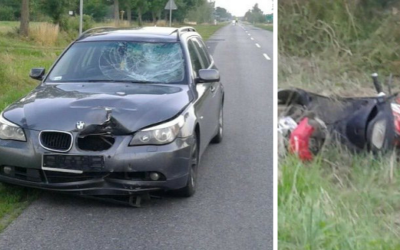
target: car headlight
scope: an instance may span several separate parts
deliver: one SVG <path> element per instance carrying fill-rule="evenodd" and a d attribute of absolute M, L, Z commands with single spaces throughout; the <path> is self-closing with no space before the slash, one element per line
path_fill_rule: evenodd
<path fill-rule="evenodd" d="M 5 140 L 9 140 L 26 141 L 26 138 L 23 129 L 17 125 L 10 122 L 3 118 L 3 113 L 1 113 L 0 116 L 0 139 Z"/>
<path fill-rule="evenodd" d="M 179 134 L 181 129 L 185 123 L 185 118 L 181 115 L 175 119 L 171 121 L 152 127 L 139 131 L 135 134 L 129 145 L 131 146 L 136 145 L 158 145 L 167 144 L 175 140 Z"/>
<path fill-rule="evenodd" d="M 372 132 L 371 142 L 377 149 L 381 149 L 382 148 L 384 144 L 386 131 L 386 127 L 387 121 L 385 120 L 378 120 L 374 125 Z"/>

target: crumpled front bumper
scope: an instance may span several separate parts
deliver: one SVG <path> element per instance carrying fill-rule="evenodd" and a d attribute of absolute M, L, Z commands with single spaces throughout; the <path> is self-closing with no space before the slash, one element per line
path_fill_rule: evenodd
<path fill-rule="evenodd" d="M 161 190 L 172 190 L 184 187 L 187 183 L 190 166 L 190 155 L 193 138 L 178 138 L 170 144 L 158 146 L 128 146 L 132 136 L 117 136 L 114 144 L 109 150 L 99 152 L 83 151 L 74 146 L 66 155 L 104 156 L 104 166 L 100 169 L 86 169 L 81 173 L 61 172 L 64 170 L 54 171 L 43 170 L 42 164 L 43 154 L 56 154 L 41 147 L 38 142 L 38 131 L 27 131 L 28 142 L 6 141 L 0 139 L 0 182 L 2 182 L 24 186 L 81 195 L 130 195 L 142 192 Z M 158 172 L 162 177 L 155 182 L 148 177 L 151 172 Z"/>
<path fill-rule="evenodd" d="M 62 183 L 33 182 L 5 176 L 1 174 L 0 181 L 3 182 L 28 187 L 37 188 L 46 190 L 63 192 L 72 194 L 83 195 L 132 195 L 145 192 L 149 192 L 161 190 L 172 190 L 180 188 L 186 185 L 187 181 L 187 175 L 173 179 L 162 181 L 136 181 L 107 178 L 94 178 L 90 180 Z"/>

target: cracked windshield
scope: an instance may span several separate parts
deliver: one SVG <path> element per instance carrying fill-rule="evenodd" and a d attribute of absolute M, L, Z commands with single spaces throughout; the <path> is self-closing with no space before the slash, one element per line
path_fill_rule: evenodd
<path fill-rule="evenodd" d="M 78 81 L 117 81 L 140 82 L 154 82 L 171 83 L 183 81 L 184 76 L 184 62 L 182 50 L 179 43 L 158 43 L 136 42 L 113 42 L 95 42 L 77 43 L 71 47 L 57 64 L 49 76 L 49 80 L 53 82 Z"/>

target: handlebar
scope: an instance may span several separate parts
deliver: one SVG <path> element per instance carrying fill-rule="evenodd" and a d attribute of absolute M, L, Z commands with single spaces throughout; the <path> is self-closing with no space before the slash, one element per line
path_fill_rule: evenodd
<path fill-rule="evenodd" d="M 374 73 L 370 76 L 372 77 L 374 86 L 378 94 L 383 92 L 382 85 L 379 83 L 378 78 L 378 74 L 376 73 Z"/>

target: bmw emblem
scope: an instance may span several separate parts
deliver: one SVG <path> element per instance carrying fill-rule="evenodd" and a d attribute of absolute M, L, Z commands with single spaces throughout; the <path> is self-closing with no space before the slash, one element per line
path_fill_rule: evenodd
<path fill-rule="evenodd" d="M 85 123 L 81 121 L 80 121 L 76 123 L 76 127 L 78 130 L 82 130 L 85 126 Z"/>

